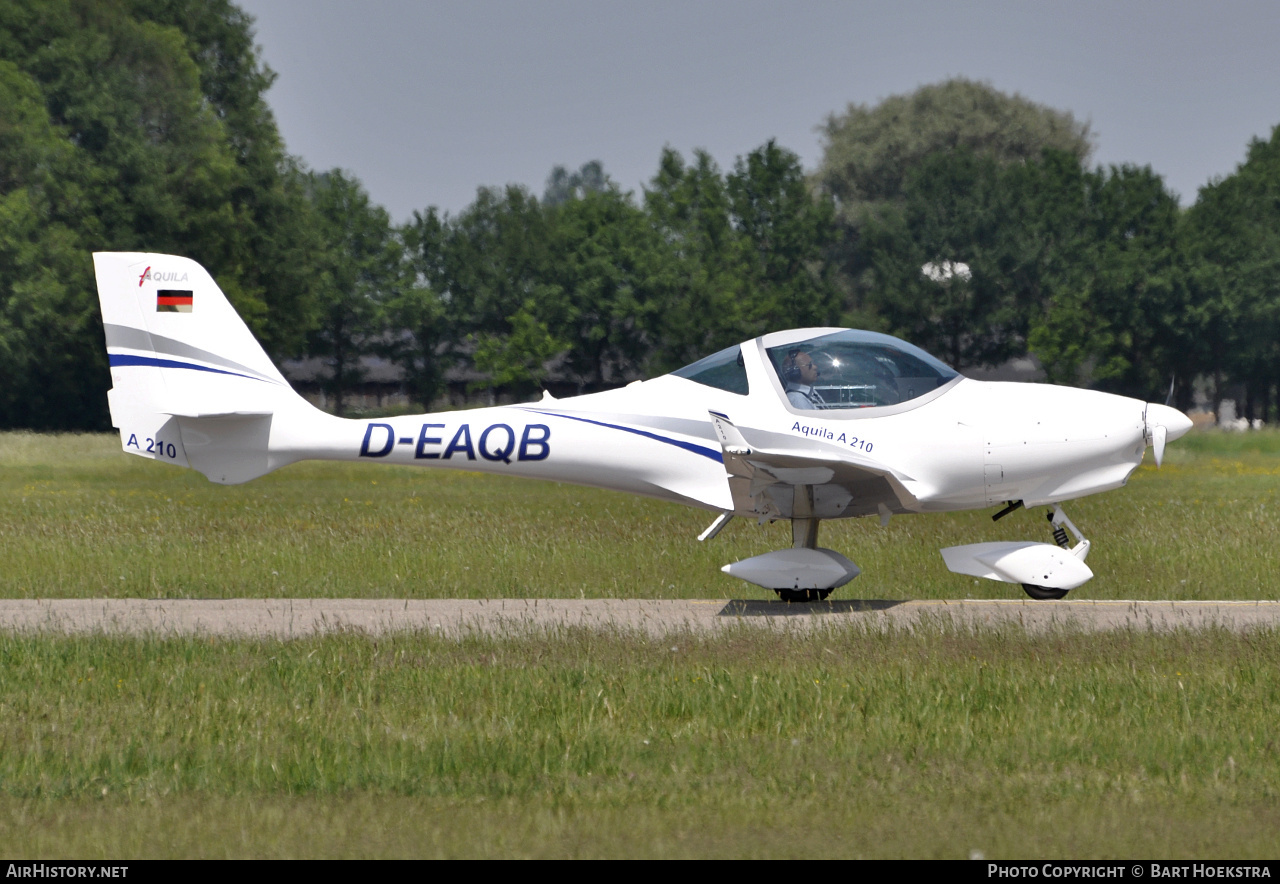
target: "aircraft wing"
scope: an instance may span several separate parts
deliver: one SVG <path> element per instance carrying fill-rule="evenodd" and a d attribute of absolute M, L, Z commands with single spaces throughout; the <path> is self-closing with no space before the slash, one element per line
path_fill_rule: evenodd
<path fill-rule="evenodd" d="M 920 502 L 907 488 L 912 478 L 855 454 L 842 458 L 823 452 L 805 453 L 752 446 L 727 416 L 716 412 L 709 412 L 723 455 L 735 513 L 755 515 L 762 520 L 792 518 L 795 487 L 808 486 L 813 489 L 813 512 L 819 519 L 879 514 L 884 518 L 893 513 L 903 513 L 915 510 Z"/>

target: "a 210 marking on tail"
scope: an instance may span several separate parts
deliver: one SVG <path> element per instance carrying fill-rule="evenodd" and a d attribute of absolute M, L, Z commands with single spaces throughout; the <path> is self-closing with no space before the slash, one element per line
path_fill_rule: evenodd
<path fill-rule="evenodd" d="M 140 439 L 136 433 L 131 433 L 125 443 L 125 448 L 132 448 L 141 453 L 152 454 L 158 457 L 166 457 L 171 460 L 176 460 L 178 450 L 174 443 L 148 437 Z"/>

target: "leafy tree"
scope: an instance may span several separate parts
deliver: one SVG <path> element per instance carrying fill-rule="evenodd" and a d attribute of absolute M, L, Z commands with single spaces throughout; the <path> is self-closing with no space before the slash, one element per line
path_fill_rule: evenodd
<path fill-rule="evenodd" d="M 27 201 L 48 221 L 61 222 L 52 230 L 66 250 L 81 252 L 76 262 L 49 262 L 41 271 L 41 303 L 22 304 L 22 283 L 18 281 L 5 313 L 21 313 L 28 386 L 14 392 L 18 410 L 9 419 L 20 426 L 59 427 L 105 424 L 107 378 L 88 252 L 96 248 L 182 250 L 195 253 L 229 229 L 211 194 L 227 187 L 235 162 L 221 141 L 218 121 L 201 100 L 198 74 L 179 32 L 152 22 L 114 15 L 101 4 L 31 6 L 21 2 L 0 10 L 10 63 L 38 88 L 46 115 L 25 118 L 43 132 L 40 142 L 61 158 L 57 191 L 32 192 L 38 182 L 26 181 Z M 34 227 L 30 235 L 42 250 L 53 243 Z"/>
<path fill-rule="evenodd" d="M 1197 318 L 1190 301 L 1186 267 L 1179 241 L 1180 209 L 1161 178 L 1148 167 L 1123 166 L 1094 172 L 1083 178 L 1084 237 L 1076 240 L 1080 246 L 1072 286 L 1057 288 L 1030 336 L 1030 345 L 1054 380 L 1069 382 L 1087 381 L 1093 386 L 1141 398 L 1158 398 L 1174 373 L 1188 379 L 1196 370 Z"/>
<path fill-rule="evenodd" d="M 580 198 L 588 194 L 603 191 L 610 185 L 610 179 L 604 171 L 602 161 L 594 160 L 584 164 L 578 171 L 571 173 L 563 166 L 555 166 L 547 180 L 542 202 L 544 206 L 555 207 L 575 198 Z"/>
<path fill-rule="evenodd" d="M 355 179 L 338 170 L 310 176 L 310 194 L 324 240 L 328 245 L 316 293 L 320 320 L 309 336 L 309 352 L 326 360 L 330 375 L 321 384 L 334 399 L 334 413 L 343 415 L 350 391 L 362 380 L 361 357 L 378 351 L 384 335 L 385 304 L 401 301 L 413 282 L 412 268 L 405 259 L 404 249 L 393 229 L 385 209 L 371 204 L 367 194 Z"/>
<path fill-rule="evenodd" d="M 660 159 L 659 170 L 644 193 L 644 210 L 658 238 L 655 248 L 661 256 L 652 281 L 660 308 L 655 315 L 653 368 L 662 371 L 674 369 L 739 341 L 747 324 L 743 317 L 748 288 L 741 269 L 747 242 L 734 227 L 726 182 L 714 160 L 704 151 L 695 151 L 692 164 L 686 164 L 680 153 L 665 147 Z"/>
<path fill-rule="evenodd" d="M 539 201 L 523 187 L 509 186 L 503 188 L 479 188 L 475 201 L 449 224 L 444 246 L 441 273 L 446 282 L 441 291 L 451 323 L 458 329 L 468 332 L 503 334 L 509 331 L 509 319 L 534 295 L 537 288 L 549 275 L 549 223 Z"/>
<path fill-rule="evenodd" d="M 538 306 L 548 321 L 549 328 L 566 349 L 565 365 L 578 378 L 580 387 L 598 389 L 641 374 L 653 347 L 653 330 L 659 305 L 654 296 L 654 280 L 656 236 L 640 208 L 615 185 L 566 202 L 554 210 L 552 217 L 551 261 L 554 299 L 544 297 Z"/>
<path fill-rule="evenodd" d="M 1078 168 L 1091 151 L 1090 129 L 1069 114 L 999 91 L 988 84 L 958 78 L 924 86 L 907 95 L 892 96 L 873 106 L 851 104 L 843 114 L 833 114 L 826 120 L 823 158 L 811 181 L 818 191 L 833 198 L 839 234 L 828 259 L 837 266 L 845 293 L 847 323 L 872 327 L 903 328 L 903 317 L 887 319 L 876 312 L 886 304 L 885 294 L 873 287 L 885 279 L 883 261 L 887 230 L 905 223 L 904 212 L 919 213 L 922 181 L 915 180 L 915 209 L 906 208 L 914 174 L 938 155 L 973 156 L 973 162 L 1003 171 L 1039 164 L 1046 150 L 1068 155 Z M 912 303 L 905 311 L 918 317 L 909 324 L 920 325 L 925 294 L 963 301 L 975 297 L 987 310 L 995 293 L 974 291 L 954 282 L 946 290 L 925 287 L 915 279 L 909 287 L 902 266 L 897 286 Z M 987 345 L 961 346 L 958 333 L 948 333 L 952 354 L 982 362 L 998 357 L 1007 342 L 1015 342 L 1025 333 L 1024 322 L 1003 325 Z M 862 239 L 870 223 L 880 221 L 874 248 Z M 979 286 L 995 283 L 989 271 L 973 278 Z M 990 229 L 985 235 L 990 241 L 1009 234 Z M 938 332 L 945 323 L 940 314 L 930 328 Z M 926 174 L 935 177 L 944 173 L 936 166 Z M 1021 297 L 1006 293 L 1004 302 Z M 962 314 L 950 309 L 953 319 Z"/>
<path fill-rule="evenodd" d="M 0 60 L 0 378 L 0 426 L 42 426 L 62 429 L 105 424 L 105 397 L 82 379 L 87 376 L 105 383 L 108 378 L 96 302 L 92 295 L 92 269 L 69 215 L 78 201 L 78 189 L 69 177 L 74 152 L 50 121 L 37 83 L 10 62 Z"/>
<path fill-rule="evenodd" d="M 476 368 L 488 376 L 488 386 L 506 389 L 518 395 L 537 392 L 547 374 L 547 363 L 570 347 L 569 343 L 553 336 L 546 323 L 537 317 L 538 305 L 528 302 L 509 318 L 510 332 L 501 336 L 490 333 L 482 333 L 476 337 L 473 359 Z"/>
<path fill-rule="evenodd" d="M 963 148 L 930 155 L 907 175 L 900 199 L 865 221 L 862 240 L 869 302 L 892 330 L 932 350 L 959 367 L 997 364 L 1031 349 L 1041 360 L 1051 381 L 1086 384 L 1151 398 L 1174 371 L 1188 379 L 1195 370 L 1195 312 L 1191 310 L 1178 240 L 1178 206 L 1161 179 L 1148 168 L 1125 167 L 1089 172 L 1075 154 L 1047 149 L 1034 161 L 1003 165 L 993 156 Z M 964 273 L 926 274 L 925 268 L 953 268 L 963 263 Z"/>
<path fill-rule="evenodd" d="M 476 349 L 482 348 L 483 373 L 489 374 L 491 396 L 496 394 L 500 377 L 510 377 L 517 386 L 531 386 L 543 345 L 518 316 L 521 312 L 546 325 L 546 316 L 561 310 L 555 304 L 562 296 L 551 281 L 550 225 L 546 211 L 524 187 L 510 186 L 503 188 L 479 188 L 476 200 L 459 215 L 443 224 L 437 270 L 439 295 L 443 306 L 449 354 L 475 362 Z M 516 322 L 521 323 L 521 333 L 514 335 Z M 531 351 L 523 348 L 537 343 Z"/>
<path fill-rule="evenodd" d="M 231 228 L 220 231 L 219 241 L 200 253 L 202 262 L 215 276 L 269 351 L 281 356 L 300 354 L 315 314 L 311 294 L 320 244 L 307 213 L 305 172 L 296 159 L 287 155 L 265 95 L 277 75 L 263 63 L 254 44 L 253 18 L 228 0 L 130 0 L 137 16 L 181 31 L 198 71 L 201 95 L 217 119 L 236 167 L 219 211 L 233 217 Z"/>
<path fill-rule="evenodd" d="M 1244 386 L 1246 417 L 1269 417 L 1273 391 L 1280 379 L 1280 126 L 1276 126 L 1267 140 L 1255 139 L 1249 145 L 1245 160 L 1232 175 L 1201 188 L 1198 201 L 1185 215 L 1186 250 L 1191 264 L 1190 284 L 1196 306 L 1203 316 L 1205 369 L 1214 377 L 1215 409 L 1224 383 L 1235 382 Z"/>
<path fill-rule="evenodd" d="M 734 226 L 750 246 L 742 251 L 744 273 L 750 281 L 751 299 L 744 317 L 751 335 L 783 328 L 835 324 L 840 314 L 839 294 L 826 261 L 827 251 L 836 238 L 832 200 L 823 195 L 814 196 L 808 189 L 798 156 L 772 140 L 737 161 L 726 182 Z"/>
<path fill-rule="evenodd" d="M 1090 234 L 1086 227 L 1086 172 L 1076 156 L 1048 149 L 1035 161 L 1001 166 L 992 156 L 961 148 L 930 155 L 908 174 L 901 199 L 866 219 L 861 243 L 865 305 L 883 321 L 884 327 L 938 353 L 957 367 L 998 364 L 1026 352 L 1029 330 L 1058 291 L 1073 291 L 1084 281 L 1079 272 Z"/>
<path fill-rule="evenodd" d="M 1085 161 L 1092 150 L 1089 124 L 1077 122 L 1069 112 L 1054 110 L 1017 95 L 1006 95 L 988 84 L 955 77 L 939 84 L 922 86 L 908 95 L 891 96 L 873 107 L 851 103 L 843 114 L 830 114 L 823 128 L 826 144 L 814 181 L 834 198 L 843 222 L 857 224 L 864 210 L 901 197 L 909 172 L 934 153 L 964 149 L 1004 164 L 1038 159 L 1045 147 L 1065 151 Z"/>
<path fill-rule="evenodd" d="M 907 176 L 902 203 L 868 221 L 864 234 L 873 306 L 892 330 L 959 367 L 1000 362 L 1018 349 L 1021 321 L 1016 304 L 1000 281 L 995 236 L 1000 223 L 999 169 L 993 159 L 966 150 L 929 156 Z M 948 272 L 926 275 L 926 265 Z"/>
<path fill-rule="evenodd" d="M 6 424 L 54 428 L 105 426 L 108 379 L 88 252 L 95 250 L 167 251 L 191 256 L 208 267 L 251 325 L 278 354 L 299 349 L 311 318 L 309 287 L 315 249 L 298 170 L 284 153 L 263 96 L 272 76 L 253 51 L 250 19 L 227 2 L 196 0 L 13 0 L 0 6 L 0 63 L 6 64 L 3 87 L 15 100 L 0 103 L 6 126 L 26 130 L 12 144 L 38 145 L 46 158 L 33 167 L 16 164 L 4 185 L 10 211 L 29 213 L 0 233 L 15 262 L 0 268 L 0 314 L 8 353 L 21 353 L 25 367 L 8 389 L 9 406 L 0 417 Z M 39 304 L 23 302 L 22 242 L 43 256 Z M 45 182 L 16 172 L 23 169 L 56 170 Z"/>
<path fill-rule="evenodd" d="M 452 362 L 447 351 L 451 329 L 446 320 L 446 309 L 440 293 L 449 290 L 444 265 L 448 226 L 433 206 L 424 213 L 415 212 L 412 219 L 399 233 L 413 281 L 386 300 L 387 335 L 381 352 L 403 370 L 408 395 L 428 409 L 444 387 L 445 374 Z"/>

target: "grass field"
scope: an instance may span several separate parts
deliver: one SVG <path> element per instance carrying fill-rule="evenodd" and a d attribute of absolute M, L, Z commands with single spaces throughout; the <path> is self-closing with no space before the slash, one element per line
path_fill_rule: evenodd
<path fill-rule="evenodd" d="M 1018 631 L 866 632 L 851 628 L 805 635 L 757 630 L 649 641 L 634 635 L 580 631 L 452 641 L 421 634 L 379 639 L 342 635 L 293 642 L 0 635 L 0 844 L 9 857 L 280 856 L 567 856 L 1274 857 L 1280 818 L 1280 635 L 1199 633 L 1026 636 Z M 474 596 L 765 597 L 717 572 L 719 564 L 787 544 L 782 527 L 733 524 L 709 545 L 694 540 L 709 517 L 683 508 L 577 488 L 390 468 L 301 464 L 237 489 L 121 454 L 114 437 L 0 435 L 0 592 L 5 596 Z M 1280 484 L 1280 433 L 1205 434 L 1174 442 L 1163 470 L 1141 468 L 1127 488 L 1072 504 L 1068 511 L 1096 544 L 1089 561 L 1099 576 L 1077 594 L 1097 598 L 1277 598 L 1276 491 Z M 823 525 L 823 539 L 866 569 L 843 597 L 894 598 L 1017 596 L 1016 588 L 946 573 L 938 547 L 987 539 L 1047 538 L 1042 515 L 1020 513 L 992 526 L 988 512 Z"/>
<path fill-rule="evenodd" d="M 240 487 L 217 486 L 196 473 L 123 455 L 114 436 L 0 435 L 0 555 L 0 595 L 7 597 L 567 597 L 688 598 L 764 597 L 769 594 L 719 573 L 724 563 L 790 545 L 789 527 L 736 520 L 712 542 L 696 542 L 712 514 L 676 505 L 578 487 L 481 475 L 362 464 L 298 464 Z M 1164 469 L 1142 466 L 1125 488 L 1068 504 L 1068 513 L 1094 543 L 1089 562 L 1098 577 L 1076 592 L 1075 598 L 1214 599 L 1279 598 L 1280 432 L 1194 434 L 1170 445 Z M 991 522 L 990 512 L 898 517 L 883 529 L 874 518 L 823 523 L 820 543 L 845 553 L 863 568 L 863 576 L 837 593 L 842 597 L 883 598 L 1021 597 L 1017 587 L 952 575 L 937 552 L 944 546 L 998 539 L 1050 540 L 1041 510 Z"/>
<path fill-rule="evenodd" d="M 1273 857 L 1280 818 L 1280 755 L 1274 724 L 1280 697 L 1280 647 L 1274 634 L 1070 635 L 1031 639 L 1020 632 L 884 634 L 849 629 L 805 636 L 746 630 L 709 639 L 687 636 L 659 641 L 589 632 L 453 641 L 416 634 L 376 641 L 352 635 L 292 642 L 1 637 L 0 840 L 9 856 L 724 856 L 1125 857 Z"/>

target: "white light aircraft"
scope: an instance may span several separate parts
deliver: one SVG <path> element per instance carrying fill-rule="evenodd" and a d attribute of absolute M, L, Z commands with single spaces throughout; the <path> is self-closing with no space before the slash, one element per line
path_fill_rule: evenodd
<path fill-rule="evenodd" d="M 1046 506 L 1055 544 L 1020 541 L 971 544 L 941 551 L 952 572 L 1020 584 L 1033 599 L 1058 599 L 1093 576 L 1085 561 L 1090 544 L 1062 511 L 1061 502 L 1123 486 L 1151 446 L 1158 466 L 1167 442 L 1189 431 L 1191 420 L 1172 407 L 1098 392 L 1040 384 L 981 382 L 964 377 L 922 350 L 888 335 L 836 328 L 811 328 L 767 334 L 719 352 L 667 375 L 605 392 L 457 412 L 352 420 L 324 414 L 294 392 L 203 267 L 187 258 L 145 253 L 95 253 L 94 258 L 113 384 L 108 399 L 125 452 L 198 470 L 214 482 L 237 485 L 302 459 L 358 461 L 481 471 L 581 484 L 675 501 L 719 514 L 698 540 L 710 540 L 734 516 L 791 522 L 793 547 L 729 564 L 722 570 L 796 602 L 822 599 L 860 573 L 849 559 L 816 543 L 821 520 L 934 512 L 1000 507 L 996 520 L 1022 506 Z"/>

